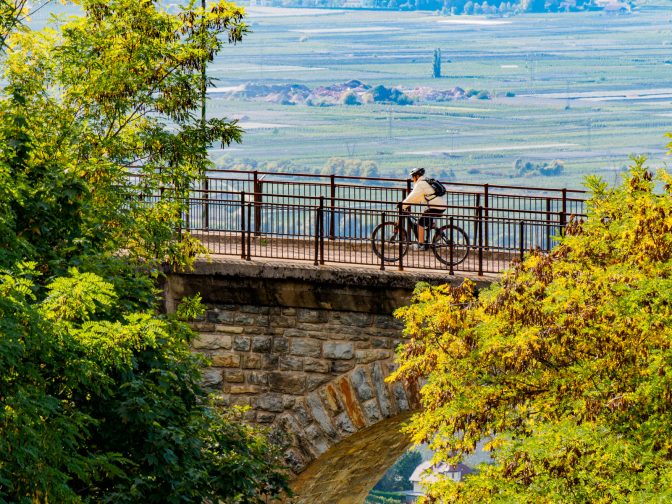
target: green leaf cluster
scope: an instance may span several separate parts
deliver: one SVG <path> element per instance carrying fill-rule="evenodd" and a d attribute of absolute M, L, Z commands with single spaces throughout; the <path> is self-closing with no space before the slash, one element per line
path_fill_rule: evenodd
<path fill-rule="evenodd" d="M 184 300 L 175 317 L 158 314 L 157 278 L 165 265 L 187 268 L 202 249 L 198 241 L 179 230 L 185 210 L 184 194 L 208 169 L 207 146 L 216 140 L 226 144 L 241 139 L 236 123 L 202 117 L 207 65 L 226 43 L 239 41 L 246 30 L 242 9 L 223 0 L 202 7 L 190 2 L 176 14 L 167 13 L 160 2 L 128 0 L 80 0 L 83 15 L 58 19 L 39 33 L 22 24 L 30 3 L 18 0 L 0 3 L 0 65 L 4 87 L 0 92 L 0 389 L 0 502 L 53 503 L 88 502 L 193 502 L 262 503 L 287 489 L 278 446 L 240 421 L 241 412 L 228 410 L 212 401 L 200 384 L 202 360 L 189 351 L 193 334 L 184 321 L 203 313 L 200 297 Z M 153 206 L 142 196 L 163 191 L 165 198 Z"/>
<path fill-rule="evenodd" d="M 5 254 L 23 255 L 22 246 L 39 255 L 39 262 L 62 274 L 72 256 L 123 250 L 132 258 L 158 263 L 175 260 L 187 267 L 194 252 L 194 242 L 178 239 L 176 232 L 187 209 L 185 197 L 190 187 L 210 166 L 206 148 L 216 141 L 225 146 L 242 138 L 235 121 L 204 117 L 204 92 L 210 82 L 205 69 L 226 42 L 239 42 L 246 31 L 241 8 L 221 0 L 201 8 L 192 1 L 174 15 L 162 9 L 159 2 L 122 0 L 77 0 L 85 15 L 56 20 L 41 33 L 19 28 L 8 36 L 2 75 L 7 83 L 0 101 L 0 142 L 7 147 L 0 149 L 0 174 L 5 174 L 0 190 L 4 205 L 0 241 Z M 162 202 L 148 205 L 147 195 L 163 194 Z"/>
<path fill-rule="evenodd" d="M 227 413 L 208 401 L 206 391 L 199 385 L 201 360 L 188 350 L 192 332 L 178 320 L 163 320 L 148 312 L 125 313 L 115 319 L 117 297 L 112 286 L 94 274 L 71 270 L 69 277 L 59 277 L 45 287 L 49 293 L 43 300 L 36 300 L 32 265 L 25 265 L 21 271 L 0 274 L 0 391 L 0 502 L 191 502 L 206 499 L 234 502 L 264 502 L 264 495 L 276 495 L 287 487 L 280 465 L 280 454 L 262 434 L 241 423 L 235 412 Z"/>
<path fill-rule="evenodd" d="M 478 294 L 468 280 L 459 288 L 425 286 L 417 290 L 414 303 L 396 313 L 405 320 L 407 341 L 399 353 L 400 366 L 393 379 L 425 380 L 421 393 L 424 408 L 406 428 L 416 442 L 430 442 L 438 460 L 457 461 L 484 440 L 495 461 L 460 483 L 443 480 L 430 487 L 426 502 L 666 502 L 672 499 L 672 273 L 672 178 L 663 170 L 655 177 L 644 167 L 645 160 L 637 157 L 622 186 L 612 189 L 594 177 L 587 182 L 593 192 L 586 221 L 571 221 L 565 235 L 551 254 L 532 252 L 506 273 L 499 283 Z"/>

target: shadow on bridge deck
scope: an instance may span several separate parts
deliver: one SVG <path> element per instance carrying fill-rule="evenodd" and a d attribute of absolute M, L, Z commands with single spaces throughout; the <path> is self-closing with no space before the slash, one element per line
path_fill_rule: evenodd
<path fill-rule="evenodd" d="M 350 267 L 368 267 L 368 269 L 384 269 L 388 271 L 400 271 L 400 265 L 404 271 L 408 269 L 429 272 L 434 271 L 445 276 L 450 271 L 450 266 L 442 262 L 437 258 L 432 249 L 425 251 L 408 250 L 401 261 L 397 260 L 382 261 L 373 251 L 370 240 L 348 240 L 342 239 L 324 240 L 322 248 L 314 238 L 288 238 L 269 235 L 251 236 L 244 243 L 240 234 L 198 231 L 192 234 L 201 240 L 213 256 L 248 257 L 252 260 L 268 260 L 288 262 L 339 265 Z M 495 278 L 519 256 L 509 251 L 501 251 L 474 246 L 470 246 L 468 255 L 464 261 L 453 266 L 453 273 L 459 276 Z"/>

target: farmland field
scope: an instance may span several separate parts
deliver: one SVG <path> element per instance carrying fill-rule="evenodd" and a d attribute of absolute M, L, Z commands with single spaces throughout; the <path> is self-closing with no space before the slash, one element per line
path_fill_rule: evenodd
<path fill-rule="evenodd" d="M 647 154 L 653 167 L 666 163 L 666 133 L 672 130 L 672 1 L 655 0 L 626 15 L 610 15 L 603 12 L 528 14 L 509 17 L 441 16 L 426 12 L 408 12 L 247 7 L 250 32 L 239 46 L 225 46 L 209 71 L 216 80 L 209 101 L 209 115 L 239 119 L 246 132 L 242 144 L 210 151 L 217 166 L 228 166 L 242 159 L 263 163 L 292 162 L 292 169 L 318 171 L 333 157 L 375 161 L 381 175 L 405 176 L 410 166 L 425 165 L 434 173 L 445 172 L 461 182 L 498 183 L 531 186 L 580 187 L 585 174 L 597 173 L 614 182 L 632 154 Z M 300 84 L 312 88 L 343 83 L 355 78 L 371 86 L 399 87 L 406 90 L 418 87 L 487 91 L 491 99 L 470 98 L 439 102 L 421 101 L 411 105 L 376 103 L 319 107 L 302 104 L 292 105 L 231 96 L 221 92 L 246 84 Z M 516 159 L 538 163 L 562 160 L 565 169 L 561 175 L 517 174 L 512 165 Z M 442 50 L 442 78 L 431 78 L 434 49 Z M 33 21 L 38 26 L 45 22 L 47 13 L 40 11 Z"/>
<path fill-rule="evenodd" d="M 246 131 L 243 143 L 226 150 L 212 149 L 212 159 L 220 165 L 244 158 L 262 162 L 292 161 L 296 166 L 313 170 L 321 168 L 331 156 L 376 161 L 381 175 L 404 176 L 412 165 L 425 165 L 434 171 L 451 170 L 457 181 L 578 187 L 587 173 L 597 173 L 614 182 L 632 154 L 648 154 L 654 167 L 666 160 L 666 132 L 672 131 L 672 44 L 671 3 L 647 4 L 627 15 L 610 15 L 600 12 L 524 15 L 506 18 L 446 17 L 426 13 L 248 7 L 248 21 L 252 30 L 241 45 L 226 47 L 211 69 L 217 87 L 230 87 L 250 83 L 326 86 L 356 79 L 372 86 L 449 89 L 456 87 L 487 91 L 492 99 L 473 98 L 441 102 L 422 102 L 404 106 L 378 103 L 321 107 L 282 104 L 212 93 L 209 106 L 211 115 L 239 118 Z M 562 159 L 565 170 L 561 176 L 516 175 L 512 166 L 516 158 L 536 163 Z M 441 79 L 431 78 L 433 51 L 442 50 L 443 63 Z"/>

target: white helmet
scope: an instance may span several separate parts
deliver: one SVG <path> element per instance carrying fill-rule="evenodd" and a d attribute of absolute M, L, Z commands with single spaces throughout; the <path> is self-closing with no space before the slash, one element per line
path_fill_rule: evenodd
<path fill-rule="evenodd" d="M 425 169 L 422 167 L 418 167 L 412 169 L 409 175 L 412 179 L 413 178 L 416 176 L 418 176 L 419 177 L 424 175 L 425 173 Z"/>

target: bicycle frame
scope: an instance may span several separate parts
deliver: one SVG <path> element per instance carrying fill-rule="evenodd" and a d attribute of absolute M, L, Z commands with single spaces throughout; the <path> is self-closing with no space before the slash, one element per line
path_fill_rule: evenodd
<path fill-rule="evenodd" d="M 412 237 L 413 241 L 418 241 L 418 234 L 419 218 L 410 214 L 411 213 L 406 213 L 397 218 L 397 226 L 398 228 L 403 226 L 402 220 L 408 221 L 409 227 L 408 225 L 409 230 L 408 236 Z M 430 235 L 431 231 L 437 229 L 436 222 L 432 217 L 432 222 L 430 227 L 425 227 L 426 236 L 425 237 L 425 242 L 431 244 Z"/>
<path fill-rule="evenodd" d="M 371 233 L 371 245 L 375 254 L 385 261 L 399 261 L 400 267 L 411 243 L 417 239 L 418 234 L 419 218 L 409 214 L 400 214 L 395 221 L 381 222 Z M 437 225 L 436 221 L 432 219 L 431 225 L 426 228 L 428 239 L 431 229 L 435 230 L 432 240 L 427 243 L 428 247 L 422 247 L 423 250 L 431 249 L 439 262 L 449 266 L 452 273 L 454 266 L 463 262 L 469 253 L 469 239 L 463 229 L 453 224 L 453 219 L 451 216 L 447 225 Z"/>

